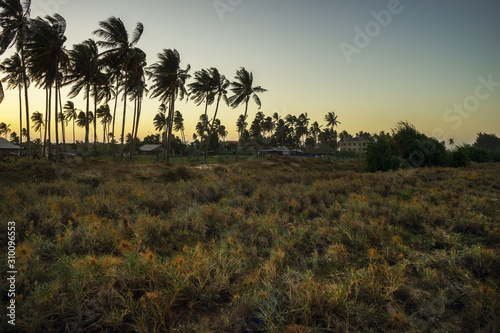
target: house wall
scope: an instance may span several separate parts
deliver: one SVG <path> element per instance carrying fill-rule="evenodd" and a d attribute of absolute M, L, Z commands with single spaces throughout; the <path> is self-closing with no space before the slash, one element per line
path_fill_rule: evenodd
<path fill-rule="evenodd" d="M 366 148 L 367 142 L 365 141 L 356 141 L 352 142 L 348 141 L 346 142 L 341 142 L 340 145 L 340 150 L 343 151 L 347 151 L 364 152 L 365 148 Z"/>

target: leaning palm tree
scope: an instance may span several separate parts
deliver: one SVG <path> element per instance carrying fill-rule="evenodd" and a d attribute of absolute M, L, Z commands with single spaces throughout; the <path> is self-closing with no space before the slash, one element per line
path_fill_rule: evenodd
<path fill-rule="evenodd" d="M 76 143 L 75 136 L 75 121 L 77 117 L 77 110 L 74 105 L 75 104 L 71 101 L 67 101 L 63 108 L 64 110 L 64 118 L 68 121 L 72 121 L 73 123 L 73 143 Z"/>
<path fill-rule="evenodd" d="M 25 43 L 29 25 L 29 19 L 31 0 L 19 1 L 21 0 L 0 0 L 0 55 L 4 54 L 6 50 L 15 45 L 17 51 L 20 55 L 23 74 L 23 82 L 25 102 L 27 145 L 27 155 L 30 156 L 30 138 L 29 113 L 28 90 L 29 85 L 28 80 L 26 61 Z M 0 99 L 3 99 L 3 89 L 1 89 Z"/>
<path fill-rule="evenodd" d="M 22 125 L 22 120 L 23 116 L 22 109 L 22 93 L 24 81 L 24 72 L 22 64 L 22 60 L 19 53 L 14 53 L 11 57 L 4 60 L 0 65 L 0 70 L 7 74 L 1 81 L 7 83 L 7 89 L 18 89 L 19 95 L 19 107 L 20 133 L 22 133 L 23 126 Z M 19 144 L 22 145 L 22 136 L 20 136 Z M 29 80 L 27 80 L 28 86 L 29 84 Z"/>
<path fill-rule="evenodd" d="M 57 157 L 59 147 L 58 124 L 57 120 L 61 79 L 62 79 L 61 71 L 65 71 L 69 65 L 69 59 L 64 44 L 67 39 L 65 35 L 66 27 L 66 22 L 63 17 L 58 14 L 54 14 L 54 16 L 46 16 L 44 19 L 39 17 L 31 21 L 30 26 L 30 34 L 27 40 L 26 49 L 30 53 L 29 63 L 29 67 L 32 77 L 37 78 L 37 84 L 50 91 L 54 87 L 55 113 L 54 111 L 56 142 L 55 151 Z M 50 104 L 48 104 L 48 109 L 50 114 Z M 50 121 L 48 124 L 50 134 Z"/>
<path fill-rule="evenodd" d="M 190 65 L 188 64 L 185 70 L 180 67 L 180 55 L 176 50 L 164 49 L 162 53 L 158 54 L 159 60 L 148 68 L 147 74 L 153 82 L 151 89 L 151 97 L 158 97 L 162 103 L 168 103 L 167 130 L 167 145 L 166 149 L 167 153 L 167 161 L 169 161 L 170 153 L 170 146 L 173 121 L 173 116 L 175 108 L 175 102 L 178 96 L 182 100 L 187 95 L 187 91 L 185 87 L 185 82 L 191 76 L 187 73 L 190 69 Z"/>
<path fill-rule="evenodd" d="M 242 67 L 241 69 L 237 71 L 235 78 L 236 81 L 231 82 L 231 91 L 235 94 L 228 99 L 232 107 L 235 108 L 241 104 L 245 102 L 245 112 L 243 118 L 243 124 L 246 123 L 248 107 L 248 102 L 252 97 L 260 109 L 261 105 L 261 101 L 257 94 L 258 93 L 262 93 L 268 91 L 260 86 L 253 87 L 253 74 Z M 240 145 L 241 147 L 241 135 L 240 137 L 236 157 L 236 161 L 238 160 Z M 240 132 L 243 133 L 244 129 Z"/>
<path fill-rule="evenodd" d="M 120 83 L 123 82 L 123 89 L 124 97 L 122 133 L 121 139 L 122 153 L 123 155 L 124 134 L 124 130 L 126 111 L 127 93 L 129 89 L 129 78 L 127 71 L 131 57 L 131 51 L 134 45 L 138 43 L 144 30 L 144 25 L 138 21 L 130 39 L 127 30 L 121 19 L 112 16 L 105 21 L 99 21 L 99 28 L 93 34 L 103 39 L 97 42 L 98 46 L 108 50 L 100 55 L 103 63 L 109 67 L 116 82 L 116 88 L 115 105 L 113 115 L 113 123 L 112 132 L 115 136 L 115 124 L 118 93 L 120 90 Z"/>

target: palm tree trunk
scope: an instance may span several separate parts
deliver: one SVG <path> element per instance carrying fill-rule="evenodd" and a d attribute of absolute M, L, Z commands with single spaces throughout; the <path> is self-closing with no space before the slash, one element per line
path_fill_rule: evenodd
<path fill-rule="evenodd" d="M 93 118 L 94 124 L 94 152 L 96 158 L 97 156 L 97 88 L 94 84 L 94 120 Z"/>
<path fill-rule="evenodd" d="M 49 100 L 48 88 L 45 88 L 46 96 L 46 103 L 45 118 L 44 135 L 43 148 L 42 155 L 44 158 L 47 152 L 47 134 L 48 116 L 48 98 Z"/>
<path fill-rule="evenodd" d="M 20 116 L 20 135 L 20 139 L 19 143 L 22 148 L 22 128 L 23 130 L 22 123 L 22 90 L 20 86 L 19 89 L 19 98 Z M 21 156 L 21 148 L 18 153 L 18 156 Z"/>
<path fill-rule="evenodd" d="M 21 49 L 21 57 L 23 72 L 23 84 L 25 92 L 25 102 L 26 120 L 26 124 L 27 144 L 27 155 L 30 159 L 31 157 L 30 140 L 29 111 L 28 90 L 26 68 L 24 51 L 24 47 L 22 44 Z"/>
<path fill-rule="evenodd" d="M 244 127 L 238 141 L 238 145 L 236 155 L 236 161 L 238 161 L 239 156 L 239 152 L 241 145 L 241 141 L 242 135 L 245 129 Z M 245 106 L 245 110 L 243 122 L 244 123 L 246 122 L 247 112 L 248 105 L 249 99 L 249 97 L 247 97 Z"/>
<path fill-rule="evenodd" d="M 117 108 L 119 92 L 119 74 L 117 74 L 116 85 L 115 92 L 116 90 L 114 109 L 113 113 L 112 132 L 112 154 L 114 157 L 115 153 L 115 128 L 115 121 Z M 108 137 L 108 141 L 109 143 L 109 139 Z"/>
<path fill-rule="evenodd" d="M 172 129 L 173 116 L 175 99 L 175 95 L 173 93 L 171 96 L 171 100 L 168 114 L 167 123 L 167 128 L 168 132 L 167 139 L 167 162 L 169 162 L 170 156 L 171 137 Z"/>
<path fill-rule="evenodd" d="M 209 132 L 208 133 L 208 139 L 207 144 L 205 148 L 205 164 L 206 162 L 206 157 L 208 152 L 208 148 L 210 141 L 213 128 L 215 122 L 221 96 L 222 95 L 219 95 L 217 101 L 216 108 L 213 120 L 212 121 Z"/>
<path fill-rule="evenodd" d="M 59 142 L 58 117 L 59 119 L 58 110 L 58 81 L 56 78 L 55 85 L 55 94 L 54 98 L 55 106 L 55 126 L 56 144 L 55 149 L 56 161 L 60 160 L 59 159 Z"/>
<path fill-rule="evenodd" d="M 122 126 L 121 145 L 120 160 L 122 160 L 124 155 L 124 136 L 126 116 L 127 95 L 127 79 L 125 79 L 124 90 L 124 104 L 123 115 Z"/>
<path fill-rule="evenodd" d="M 133 155 L 135 148 L 135 129 L 136 125 L 137 109 L 137 98 L 134 98 L 134 104 L 133 123 L 131 135 L 132 139 L 131 145 L 131 150 L 129 156 L 129 160 L 132 160 Z"/>
<path fill-rule="evenodd" d="M 200 146 L 198 150 L 198 154 L 197 159 L 199 162 L 201 148 L 202 148 L 204 134 L 207 130 L 206 125 L 207 124 L 205 121 L 203 132 L 200 139 Z M 208 100 L 208 92 L 205 97 L 206 102 L 205 107 L 205 113 L 204 113 L 206 121 L 208 122 L 207 116 Z M 204 159 L 204 160 L 206 164 L 206 156 Z"/>
<path fill-rule="evenodd" d="M 51 105 L 52 91 L 51 87 L 49 87 L 48 108 L 47 124 L 48 140 L 47 144 L 48 146 L 48 156 L 50 160 L 51 146 Z"/>
<path fill-rule="evenodd" d="M 75 130 L 75 119 L 73 116 L 73 141 L 74 145 L 76 143 Z"/>
<path fill-rule="evenodd" d="M 63 145 L 62 152 L 65 153 L 66 151 L 65 132 L 65 124 L 64 119 L 62 102 L 60 90 L 60 86 L 59 88 L 59 94 L 58 92 L 59 100 L 59 108 L 61 111 L 61 127 L 62 131 Z"/>
<path fill-rule="evenodd" d="M 87 83 L 86 92 L 86 108 L 85 129 L 85 136 L 84 157 L 84 161 L 86 162 L 87 160 L 89 148 L 89 110 L 90 104 L 89 106 L 90 100 L 90 85 L 91 84 Z"/>

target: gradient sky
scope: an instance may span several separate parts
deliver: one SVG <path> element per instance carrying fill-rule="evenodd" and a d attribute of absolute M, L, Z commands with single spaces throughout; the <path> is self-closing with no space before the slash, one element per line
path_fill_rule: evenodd
<path fill-rule="evenodd" d="M 32 0 L 32 17 L 60 13 L 67 21 L 67 49 L 91 37 L 99 22 L 112 15 L 121 18 L 131 33 L 137 22 L 143 22 L 145 31 L 137 46 L 146 52 L 148 65 L 156 62 L 158 53 L 167 48 L 176 48 L 181 55 L 182 67 L 191 64 L 191 74 L 203 68 L 216 67 L 231 80 L 241 66 L 254 73 L 254 83 L 269 90 L 261 96 L 262 111 L 268 116 L 276 112 L 282 115 L 307 112 L 310 119 L 324 125 L 324 115 L 333 110 L 341 123 L 338 130 L 346 130 L 352 134 L 361 131 L 376 133 L 393 129 L 400 120 L 407 120 L 424 133 L 446 141 L 453 137 L 456 144 L 474 142 L 478 132 L 494 133 L 500 137 L 500 2 L 496 0 L 473 1 L 459 0 L 434 1 L 302 0 L 99 0 Z M 5 100 L 0 106 L 0 121 L 11 123 L 13 131 L 19 132 L 17 92 L 7 90 Z M 186 123 L 186 138 L 191 139 L 199 115 L 205 110 L 191 102 L 178 101 L 175 107 L 183 113 Z M 152 120 L 158 109 L 158 100 L 145 99 L 139 134 L 141 138 L 153 132 Z M 233 109 L 223 105 L 218 116 L 229 131 L 228 139 L 236 139 L 235 121 L 245 111 L 243 106 Z M 44 92 L 32 87 L 30 91 L 30 111 L 44 111 Z M 377 22 L 372 12 L 382 12 L 392 16 L 382 25 Z M 356 52 L 347 57 L 341 46 L 358 47 Z M 256 104 L 249 104 L 249 123 L 258 110 Z M 74 102 L 78 108 L 84 109 L 84 100 L 76 98 Z M 366 32 L 367 27 L 369 43 L 356 31 Z M 460 112 L 459 104 L 468 103 L 468 107 Z M 79 130 L 77 137 L 83 139 L 83 131 Z M 131 131 L 131 117 L 126 126 Z M 486 88 L 484 81 L 493 81 Z"/>

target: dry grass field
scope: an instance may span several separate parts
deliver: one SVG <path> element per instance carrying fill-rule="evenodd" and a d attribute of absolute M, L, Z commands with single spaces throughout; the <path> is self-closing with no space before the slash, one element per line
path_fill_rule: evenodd
<path fill-rule="evenodd" d="M 383 173 L 368 173 L 324 161 L 284 158 L 275 158 L 199 168 L 158 164 L 71 163 L 56 165 L 45 162 L 0 164 L 0 207 L 3 236 L 7 221 L 16 221 L 16 264 L 17 268 L 16 329 L 20 332 L 397 332 L 497 332 L 500 328 L 500 163 L 473 164 L 467 168 L 433 168 L 409 169 Z M 5 311 L 9 299 L 3 298 L 0 325 L 7 328 Z M 0 290 L 8 290 L 7 280 L 1 276 Z"/>

